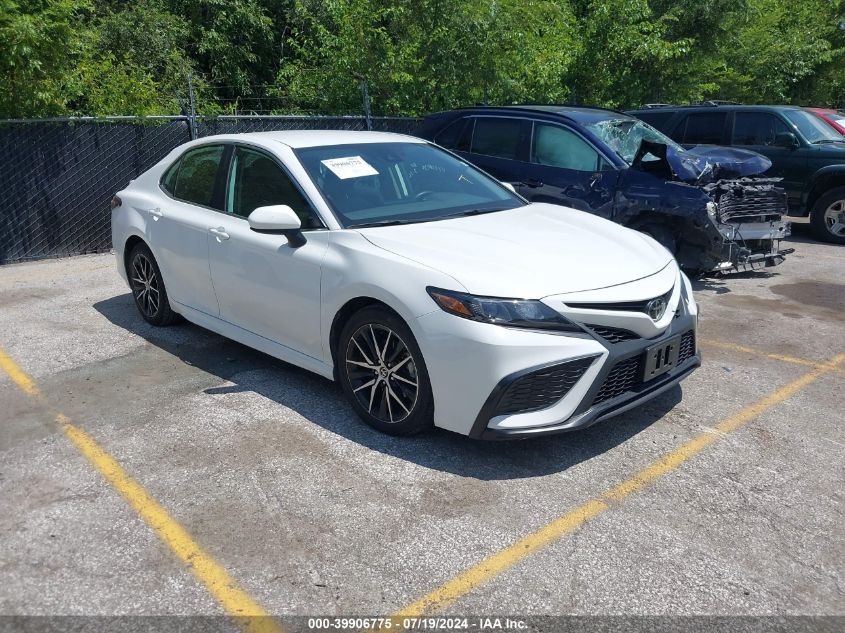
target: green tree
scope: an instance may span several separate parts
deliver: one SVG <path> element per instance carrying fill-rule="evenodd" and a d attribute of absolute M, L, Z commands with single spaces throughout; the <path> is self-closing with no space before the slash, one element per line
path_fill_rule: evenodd
<path fill-rule="evenodd" d="M 357 81 L 367 79 L 375 113 L 418 114 L 480 101 L 558 100 L 567 94 L 561 78 L 572 58 L 574 20 L 565 3 L 537 0 L 462 1 L 458 0 L 334 0 L 319 2 L 306 0 L 296 3 L 292 17 L 293 31 L 292 57 L 287 57 L 278 77 L 287 101 L 309 111 L 359 112 L 362 104 Z"/>
<path fill-rule="evenodd" d="M 76 0 L 0 0 L 0 117 L 9 118 L 58 115 L 65 113 L 70 95 L 67 90 L 69 81 L 76 73 L 76 68 L 87 47 L 89 38 L 83 20 L 90 14 L 91 6 L 88 2 Z"/>

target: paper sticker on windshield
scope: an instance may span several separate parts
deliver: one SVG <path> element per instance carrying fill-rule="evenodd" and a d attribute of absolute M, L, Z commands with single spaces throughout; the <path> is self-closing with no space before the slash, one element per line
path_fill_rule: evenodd
<path fill-rule="evenodd" d="M 367 176 L 378 175 L 378 172 L 360 156 L 351 156 L 349 157 L 337 158 L 322 160 L 321 163 L 334 173 L 338 178 L 343 179 L 362 177 Z"/>

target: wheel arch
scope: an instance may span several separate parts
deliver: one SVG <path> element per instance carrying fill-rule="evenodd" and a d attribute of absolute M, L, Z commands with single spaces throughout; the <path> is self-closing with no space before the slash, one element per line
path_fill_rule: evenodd
<path fill-rule="evenodd" d="M 149 246 L 141 236 L 134 234 L 129 236 L 124 244 L 123 253 L 123 264 L 128 280 L 129 270 L 129 258 L 133 249 L 140 243 L 146 244 L 149 249 Z"/>
<path fill-rule="evenodd" d="M 333 318 L 330 329 L 329 336 L 329 343 L 334 375 L 335 380 L 338 380 L 338 369 L 337 356 L 339 339 L 344 326 L 353 315 L 364 308 L 375 306 L 383 308 L 393 314 L 407 324 L 407 320 L 399 312 L 383 301 L 371 296 L 358 296 L 347 301 L 338 309 Z"/>
<path fill-rule="evenodd" d="M 845 167 L 839 166 L 831 166 L 820 170 L 813 176 L 808 194 L 806 206 L 808 213 L 812 211 L 815 204 L 827 191 L 839 187 L 845 187 Z"/>
<path fill-rule="evenodd" d="M 683 235 L 684 219 L 657 211 L 645 211 L 622 225 L 635 230 L 640 231 L 649 226 L 657 226 L 662 227 L 672 232 L 674 237 L 679 240 Z"/>

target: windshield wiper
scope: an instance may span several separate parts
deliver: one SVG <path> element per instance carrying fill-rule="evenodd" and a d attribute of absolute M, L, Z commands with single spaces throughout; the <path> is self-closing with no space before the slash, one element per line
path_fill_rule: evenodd
<path fill-rule="evenodd" d="M 486 209 L 482 208 L 474 209 L 469 210 L 446 216 L 443 217 L 447 218 L 451 218 L 478 215 L 495 212 L 506 210 L 512 207 L 500 207 L 498 208 Z"/>
<path fill-rule="evenodd" d="M 356 229 L 360 228 L 387 226 L 399 225 L 417 222 L 420 220 L 383 220 L 373 222 L 350 225 L 348 228 Z"/>
<path fill-rule="evenodd" d="M 354 229 L 361 228 L 391 226 L 431 222 L 441 220 L 451 216 L 437 216 L 439 217 L 407 219 L 398 219 L 384 220 L 358 224 L 349 225 L 347 228 Z"/>
<path fill-rule="evenodd" d="M 820 139 L 812 141 L 809 142 L 812 144 L 819 144 L 836 143 L 840 143 L 845 142 L 845 137 L 841 138 L 843 139 Z"/>
<path fill-rule="evenodd" d="M 358 224 L 349 225 L 347 228 L 353 229 L 373 227 L 379 227 L 431 222 L 466 216 L 472 216 L 506 210 L 512 207 L 502 207 L 490 209 L 473 209 L 454 214 L 449 215 L 418 219 L 407 219 L 403 220 L 399 219 L 384 220 Z"/>

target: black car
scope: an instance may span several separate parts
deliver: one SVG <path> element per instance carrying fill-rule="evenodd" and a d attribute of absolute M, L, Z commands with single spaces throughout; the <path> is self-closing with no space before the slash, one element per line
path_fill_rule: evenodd
<path fill-rule="evenodd" d="M 711 144 L 749 149 L 766 156 L 773 163 L 766 175 L 780 178 L 788 196 L 789 214 L 795 216 L 809 216 L 814 234 L 820 239 L 845 245 L 845 138 L 827 123 L 812 112 L 796 106 L 754 106 L 717 104 L 698 106 L 661 106 L 628 112 L 660 130 L 686 147 Z"/>
<path fill-rule="evenodd" d="M 782 219 L 786 211 L 785 195 L 772 179 L 748 178 L 769 168 L 769 161 L 757 153 L 715 148 L 704 151 L 687 151 L 642 121 L 621 112 L 606 109 L 569 106 L 534 105 L 498 107 L 472 107 L 429 115 L 415 134 L 455 152 L 502 181 L 511 183 L 529 201 L 555 203 L 593 213 L 649 234 L 674 253 L 682 267 L 691 272 L 739 270 L 780 264 L 789 251 L 779 249 L 780 240 L 789 234 L 789 224 Z"/>

